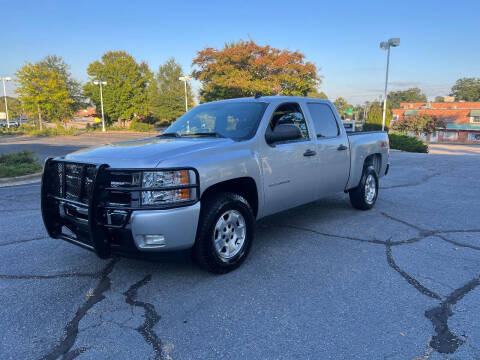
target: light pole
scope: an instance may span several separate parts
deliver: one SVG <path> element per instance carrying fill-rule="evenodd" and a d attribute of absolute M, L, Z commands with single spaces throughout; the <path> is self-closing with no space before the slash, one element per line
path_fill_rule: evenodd
<path fill-rule="evenodd" d="M 95 80 L 94 79 L 93 84 L 101 86 L 100 87 L 100 97 L 101 103 L 102 121 L 102 132 L 105 132 L 105 121 L 104 117 L 103 98 L 103 92 L 102 85 L 107 85 L 107 82 L 105 81 Z"/>
<path fill-rule="evenodd" d="M 6 118 L 7 124 L 7 128 L 9 128 L 9 123 L 8 106 L 6 92 L 5 81 L 8 81 L 6 82 L 13 80 L 9 77 L 2 77 L 3 86 L 4 96 L 5 106 Z"/>
<path fill-rule="evenodd" d="M 400 42 L 400 38 L 390 38 L 388 41 L 380 43 L 380 48 L 383 50 L 387 50 L 387 56 L 386 77 L 385 83 L 384 98 L 383 110 L 382 125 L 382 131 L 384 131 L 385 125 L 386 116 L 387 96 L 387 89 L 389 70 L 390 48 L 399 46 Z"/>
<path fill-rule="evenodd" d="M 191 75 L 186 75 L 179 77 L 179 80 L 184 82 L 185 94 L 185 110 L 187 113 L 188 109 L 187 94 L 187 81 L 191 79 Z"/>

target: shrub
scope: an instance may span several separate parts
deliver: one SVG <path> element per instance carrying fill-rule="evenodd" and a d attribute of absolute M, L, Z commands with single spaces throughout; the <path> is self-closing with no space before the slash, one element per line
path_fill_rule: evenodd
<path fill-rule="evenodd" d="M 388 133 L 389 138 L 390 148 L 404 151 L 409 152 L 428 153 L 428 145 L 421 140 L 415 137 L 409 136 L 404 134 L 394 133 Z"/>
<path fill-rule="evenodd" d="M 155 126 L 158 127 L 166 127 L 170 126 L 172 122 L 165 119 L 155 122 Z"/>
<path fill-rule="evenodd" d="M 149 132 L 154 131 L 154 129 L 153 125 L 136 121 L 132 121 L 130 125 L 130 130 L 141 132 Z"/>
<path fill-rule="evenodd" d="M 363 125 L 363 130 L 361 131 L 381 131 L 382 129 L 382 125 L 380 124 L 370 123 L 366 123 L 364 124 Z M 385 131 L 388 131 L 388 127 L 385 127 Z"/>
<path fill-rule="evenodd" d="M 32 152 L 24 150 L 20 152 L 0 155 L 0 178 L 7 177 L 12 177 L 30 174 L 35 173 L 41 171 L 42 167 L 37 158 Z"/>
<path fill-rule="evenodd" d="M 428 115 L 424 114 L 419 114 L 421 115 L 407 116 L 402 118 L 395 121 L 392 126 L 393 130 L 401 132 L 406 132 L 410 131 L 416 134 L 416 135 L 425 134 L 425 135 L 433 133 L 438 128 L 445 128 L 445 123 L 444 121 L 433 116 Z"/>

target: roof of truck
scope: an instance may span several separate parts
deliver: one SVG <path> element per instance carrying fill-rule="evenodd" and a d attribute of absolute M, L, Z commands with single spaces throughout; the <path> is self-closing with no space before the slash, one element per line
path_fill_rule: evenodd
<path fill-rule="evenodd" d="M 325 99 L 306 97 L 290 96 L 286 96 L 279 95 L 275 96 L 270 96 L 250 97 L 236 98 L 221 100 L 213 101 L 216 102 L 233 102 L 237 101 L 250 102 L 275 102 L 296 101 L 305 100 L 318 102 L 331 103 L 329 100 Z"/>

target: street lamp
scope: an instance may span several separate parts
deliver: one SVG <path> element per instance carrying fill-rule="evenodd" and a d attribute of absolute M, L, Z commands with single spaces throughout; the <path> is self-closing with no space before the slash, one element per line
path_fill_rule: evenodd
<path fill-rule="evenodd" d="M 184 82 L 185 94 L 185 109 L 186 113 L 188 111 L 187 96 L 187 84 L 188 80 L 190 80 L 192 76 L 190 75 L 186 75 L 179 77 L 179 80 Z"/>
<path fill-rule="evenodd" d="M 105 81 L 94 80 L 93 83 L 93 84 L 101 86 L 100 87 L 100 97 L 101 103 L 102 121 L 102 132 L 105 132 L 105 121 L 104 117 L 103 98 L 103 92 L 102 85 L 107 85 L 107 82 Z"/>
<path fill-rule="evenodd" d="M 387 89 L 389 70 L 390 48 L 392 47 L 396 47 L 400 45 L 400 38 L 390 38 L 388 41 L 380 43 L 380 48 L 383 50 L 387 50 L 387 58 L 386 77 L 385 84 L 384 99 L 383 110 L 382 127 L 382 131 L 384 131 L 385 125 L 386 112 L 387 100 Z"/>
<path fill-rule="evenodd" d="M 6 82 L 13 80 L 9 77 L 2 77 L 3 87 L 4 96 L 5 106 L 6 118 L 7 124 L 7 128 L 9 128 L 9 123 L 8 106 L 6 92 L 5 81 L 8 81 Z"/>

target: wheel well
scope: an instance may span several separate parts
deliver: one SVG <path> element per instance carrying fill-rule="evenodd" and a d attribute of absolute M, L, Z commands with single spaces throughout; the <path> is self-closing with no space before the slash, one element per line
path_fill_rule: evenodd
<path fill-rule="evenodd" d="M 242 177 L 229 180 L 215 184 L 206 189 L 202 194 L 200 200 L 203 200 L 209 196 L 214 193 L 221 192 L 231 192 L 240 195 L 246 199 L 254 212 L 254 216 L 256 217 L 258 212 L 258 192 L 256 184 L 253 178 L 247 177 Z"/>
<path fill-rule="evenodd" d="M 373 154 L 372 154 L 367 157 L 364 162 L 364 167 L 373 166 L 377 174 L 379 174 L 381 169 L 382 163 L 382 159 L 381 154 L 377 153 Z"/>

